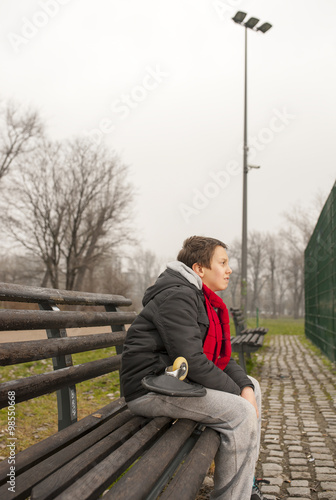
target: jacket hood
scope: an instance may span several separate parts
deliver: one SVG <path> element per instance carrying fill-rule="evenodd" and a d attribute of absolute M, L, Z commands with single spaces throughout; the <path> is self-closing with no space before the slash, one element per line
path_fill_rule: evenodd
<path fill-rule="evenodd" d="M 144 306 L 159 293 L 168 288 L 180 285 L 195 287 L 199 290 L 202 290 L 202 280 L 193 270 L 180 261 L 174 261 L 167 264 L 167 268 L 158 278 L 154 285 L 150 286 L 145 293 L 142 301 Z"/>

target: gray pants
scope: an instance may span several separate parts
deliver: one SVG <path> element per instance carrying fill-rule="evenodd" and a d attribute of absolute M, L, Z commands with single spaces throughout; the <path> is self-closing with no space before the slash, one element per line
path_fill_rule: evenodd
<path fill-rule="evenodd" d="M 184 418 L 194 420 L 214 429 L 220 433 L 221 440 L 219 448 L 215 458 L 215 467 L 214 490 L 211 495 L 211 499 L 230 500 L 250 500 L 256 462 L 259 454 L 261 419 L 261 393 L 259 383 L 254 378 L 250 377 L 255 387 L 255 394 L 259 412 L 259 419 L 257 419 L 255 408 L 247 401 L 241 397 L 224 392 L 208 389 L 205 397 L 174 397 L 157 394 L 152 392 L 128 403 L 129 409 L 135 414 L 142 415 L 147 417 L 166 416 L 173 418 Z"/>

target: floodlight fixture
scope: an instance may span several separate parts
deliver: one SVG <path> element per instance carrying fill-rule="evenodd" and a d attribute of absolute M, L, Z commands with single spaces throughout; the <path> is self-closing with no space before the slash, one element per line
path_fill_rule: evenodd
<path fill-rule="evenodd" d="M 267 23 L 263 23 L 259 28 L 258 26 L 257 31 L 262 31 L 260 32 L 265 33 L 273 26 L 270 23 L 266 22 Z"/>
<path fill-rule="evenodd" d="M 245 18 L 247 14 L 244 12 L 240 11 L 239 10 L 233 18 L 232 18 L 235 23 L 241 24 Z"/>
<path fill-rule="evenodd" d="M 258 23 L 259 21 L 260 20 L 254 17 L 252 17 L 245 23 L 244 24 L 245 26 L 250 29 L 254 29 L 254 28 Z"/>

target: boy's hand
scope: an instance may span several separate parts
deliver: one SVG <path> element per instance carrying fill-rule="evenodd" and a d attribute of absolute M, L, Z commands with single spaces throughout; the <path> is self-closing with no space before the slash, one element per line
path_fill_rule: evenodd
<path fill-rule="evenodd" d="M 257 405 L 255 396 L 254 391 L 252 388 L 247 386 L 246 388 L 245 386 L 241 392 L 241 397 L 242 397 L 251 403 L 254 407 L 256 411 L 257 417 L 258 419 L 259 417 L 259 413 Z"/>

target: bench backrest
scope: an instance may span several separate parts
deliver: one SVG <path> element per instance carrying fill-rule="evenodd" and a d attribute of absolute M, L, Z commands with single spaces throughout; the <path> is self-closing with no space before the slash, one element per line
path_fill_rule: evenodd
<path fill-rule="evenodd" d="M 33 303 L 38 305 L 39 309 L 32 310 L 22 309 L 0 309 L 0 331 L 23 331 L 23 339 L 25 331 L 40 329 L 46 330 L 47 339 L 0 343 L 0 365 L 10 365 L 44 359 L 52 358 L 54 371 L 6 382 L 0 384 L 0 409 L 9 406 L 8 391 L 15 391 L 15 402 L 19 403 L 57 390 L 59 430 L 66 427 L 77 420 L 76 388 L 75 384 L 119 369 L 120 365 L 122 347 L 126 334 L 125 325 L 133 322 L 136 312 L 122 312 L 117 308 L 131 305 L 131 300 L 119 295 L 100 294 L 33 287 L 4 283 L 0 283 L 0 300 L 4 302 Z M 111 357 L 73 366 L 71 354 L 99 349 L 116 346 L 117 354 Z M 75 337 L 67 337 L 66 328 L 97 327 L 108 326 L 111 331 L 99 334 L 90 333 Z M 80 309 L 76 306 L 100 306 L 102 311 Z M 73 306 L 72 310 L 60 311 L 60 305 Z"/>
<path fill-rule="evenodd" d="M 233 318 L 236 332 L 236 335 L 241 335 L 242 331 L 246 329 L 246 326 L 244 316 L 242 310 L 239 308 L 235 308 L 231 307 L 230 310 L 231 313 Z"/>

